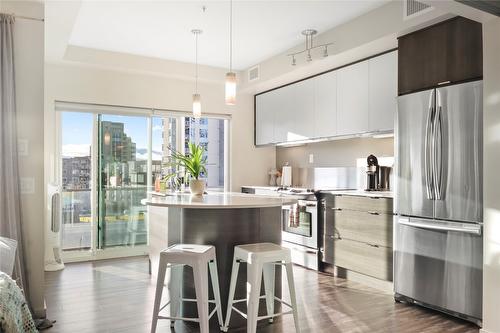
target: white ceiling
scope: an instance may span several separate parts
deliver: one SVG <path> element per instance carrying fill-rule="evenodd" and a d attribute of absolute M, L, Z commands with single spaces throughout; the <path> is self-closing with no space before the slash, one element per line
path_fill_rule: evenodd
<path fill-rule="evenodd" d="M 139 55 L 186 62 L 194 62 L 194 36 L 189 32 L 195 28 L 203 29 L 203 33 L 199 38 L 199 64 L 226 68 L 229 63 L 229 1 L 82 1 L 69 41 L 70 45 Z M 300 32 L 307 28 L 317 29 L 320 33 L 348 21 L 388 2 L 388 0 L 366 0 L 294 1 L 235 1 L 233 3 L 233 67 L 239 70 L 247 68 L 303 42 Z M 206 11 L 201 10 L 206 5 Z"/>

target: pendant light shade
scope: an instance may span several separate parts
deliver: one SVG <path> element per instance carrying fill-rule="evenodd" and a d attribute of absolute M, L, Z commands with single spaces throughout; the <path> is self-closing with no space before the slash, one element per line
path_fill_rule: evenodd
<path fill-rule="evenodd" d="M 233 72 L 228 72 L 227 74 L 226 72 L 225 85 L 225 103 L 228 105 L 235 105 L 236 101 L 236 74 Z"/>
<path fill-rule="evenodd" d="M 226 73 L 225 82 L 225 101 L 226 105 L 235 105 L 236 101 L 236 74 L 232 70 L 232 11 L 232 0 L 230 0 L 230 41 L 229 39 L 230 57 L 229 72 Z"/>
<path fill-rule="evenodd" d="M 192 113 L 194 118 L 198 118 L 201 117 L 201 97 L 199 93 L 198 92 L 198 35 L 202 33 L 202 30 L 198 29 L 194 29 L 191 31 L 195 36 L 195 88 L 195 92 L 193 95 Z"/>
<path fill-rule="evenodd" d="M 194 119 L 195 118 L 199 118 L 201 115 L 201 98 L 200 94 L 196 93 L 194 94 L 193 95 L 193 103 L 192 110 Z"/>

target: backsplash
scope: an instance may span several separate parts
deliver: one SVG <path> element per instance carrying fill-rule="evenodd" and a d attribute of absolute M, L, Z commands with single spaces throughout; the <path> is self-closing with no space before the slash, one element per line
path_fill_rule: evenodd
<path fill-rule="evenodd" d="M 372 153 L 378 158 L 394 156 L 394 138 L 383 138 L 379 139 L 369 138 L 356 138 L 349 139 L 314 143 L 293 147 L 277 147 L 276 152 L 276 165 L 278 169 L 287 162 L 293 167 L 305 168 L 318 167 L 340 167 L 359 166 L 357 160 L 361 158 L 365 158 Z M 313 162 L 309 163 L 311 153 L 313 156 Z"/>

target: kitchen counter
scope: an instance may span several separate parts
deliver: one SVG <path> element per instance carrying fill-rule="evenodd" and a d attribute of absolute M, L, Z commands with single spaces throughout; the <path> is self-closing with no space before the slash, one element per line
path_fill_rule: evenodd
<path fill-rule="evenodd" d="M 327 193 L 335 195 L 341 195 L 360 196 L 369 197 L 390 198 L 394 198 L 394 192 L 390 191 L 375 191 L 353 190 L 323 190 L 319 192 L 326 193 Z"/>
<path fill-rule="evenodd" d="M 160 252 L 168 246 L 179 243 L 190 244 L 213 245 L 216 249 L 222 308 L 226 310 L 231 273 L 233 254 L 235 245 L 269 242 L 281 245 L 282 235 L 281 230 L 282 206 L 295 203 L 295 198 L 277 198 L 238 193 L 221 193 L 213 192 L 200 197 L 192 196 L 188 193 L 159 196 L 150 194 L 141 202 L 148 206 L 149 242 L 152 273 L 156 274 Z M 194 284 L 190 270 L 187 268 L 182 281 L 183 294 L 185 298 L 195 298 Z M 241 269 L 236 288 L 235 299 L 243 299 L 246 295 L 246 269 Z M 181 309 L 181 315 L 185 317 L 196 317 L 197 312 L 196 303 L 185 302 Z M 246 321 L 241 316 L 234 316 L 231 321 L 231 328 L 240 328 L 246 326 Z M 281 297 L 281 270 L 276 270 L 276 296 Z M 217 320 L 215 315 L 210 322 L 214 325 Z"/>
<path fill-rule="evenodd" d="M 180 193 L 168 194 L 165 196 L 161 196 L 151 195 L 141 201 L 142 204 L 152 206 L 168 207 L 187 208 L 194 209 L 198 208 L 203 209 L 210 209 L 253 208 L 276 207 L 293 204 L 296 200 L 289 198 L 273 198 L 265 197 L 249 194 L 227 192 L 221 193 L 213 192 L 202 196 L 193 196 L 189 193 Z"/>

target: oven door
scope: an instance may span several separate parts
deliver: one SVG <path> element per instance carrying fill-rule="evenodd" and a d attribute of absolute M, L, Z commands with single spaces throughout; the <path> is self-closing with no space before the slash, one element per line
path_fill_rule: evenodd
<path fill-rule="evenodd" d="M 317 201 L 311 201 L 299 200 L 297 204 L 293 205 L 283 206 L 282 215 L 282 239 L 288 242 L 309 247 L 314 249 L 318 249 L 318 234 L 317 227 L 318 225 L 317 220 L 318 212 Z"/>
<path fill-rule="evenodd" d="M 481 224 L 466 223 L 399 216 L 395 216 L 395 222 L 394 235 L 395 239 L 394 256 L 394 286 L 397 298 L 400 294 L 423 304 L 444 311 L 464 316 L 470 320 L 480 320 L 482 316 L 482 232 Z"/>

